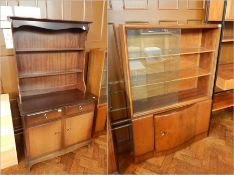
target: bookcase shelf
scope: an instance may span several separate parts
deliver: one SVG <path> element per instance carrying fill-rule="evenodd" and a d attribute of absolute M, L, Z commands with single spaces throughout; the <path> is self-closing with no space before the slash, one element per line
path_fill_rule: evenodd
<path fill-rule="evenodd" d="M 67 70 L 61 71 L 45 72 L 41 72 L 25 73 L 20 73 L 19 76 L 20 79 L 29 78 L 43 77 L 50 76 L 54 76 L 68 74 L 72 74 L 84 72 L 80 69 L 75 69 L 73 70 Z"/>
<path fill-rule="evenodd" d="M 223 42 L 234 42 L 234 36 L 223 36 L 222 41 Z"/>
<path fill-rule="evenodd" d="M 222 92 L 215 94 L 213 104 L 213 108 L 212 110 L 213 112 L 228 108 L 234 106 L 234 95 L 233 91 L 225 91 L 223 92 Z"/>
<path fill-rule="evenodd" d="M 213 49 L 201 48 L 178 48 L 176 49 L 161 50 L 163 51 L 159 54 L 157 55 L 148 55 L 143 52 L 138 52 L 140 53 L 134 52 L 135 56 L 131 56 L 134 54 L 129 53 L 130 56 L 129 59 L 130 60 L 142 59 L 153 58 L 167 57 L 174 56 L 185 55 L 196 54 L 205 53 L 214 52 L 214 50 Z"/>
<path fill-rule="evenodd" d="M 234 63 L 230 63 L 228 64 L 220 64 L 219 67 L 217 79 L 216 86 L 217 84 L 217 87 L 225 91 L 226 90 L 234 89 Z"/>

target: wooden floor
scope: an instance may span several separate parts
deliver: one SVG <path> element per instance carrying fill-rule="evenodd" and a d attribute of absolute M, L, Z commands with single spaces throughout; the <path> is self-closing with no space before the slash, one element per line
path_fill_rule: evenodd
<path fill-rule="evenodd" d="M 219 112 L 214 115 L 211 121 L 211 128 L 209 137 L 201 140 L 194 143 L 190 146 L 186 148 L 166 156 L 155 157 L 148 160 L 140 164 L 128 163 L 132 160 L 132 156 L 124 154 L 119 158 L 120 168 L 121 173 L 126 174 L 167 174 L 165 173 L 174 174 L 233 174 L 233 114 L 232 108 L 231 110 Z"/>
<path fill-rule="evenodd" d="M 107 135 L 105 134 L 100 136 L 95 139 L 93 139 L 91 146 L 89 146 L 83 147 L 75 151 L 59 157 L 33 165 L 30 171 L 28 169 L 25 164 L 24 158 L 21 159 L 18 166 L 14 166 L 3 170 L 2 169 L 1 174 L 106 174 L 107 166 Z"/>

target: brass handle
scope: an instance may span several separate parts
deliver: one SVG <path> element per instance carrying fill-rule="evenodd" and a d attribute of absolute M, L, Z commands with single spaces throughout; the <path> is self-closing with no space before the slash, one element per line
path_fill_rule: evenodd
<path fill-rule="evenodd" d="M 62 109 L 58 109 L 58 112 L 62 112 Z"/>
<path fill-rule="evenodd" d="M 166 135 L 168 133 L 165 131 L 160 131 L 160 134 L 162 137 Z"/>
<path fill-rule="evenodd" d="M 82 106 L 79 106 L 79 110 L 83 110 Z"/>
<path fill-rule="evenodd" d="M 55 132 L 54 135 L 56 135 L 60 134 L 60 132 Z"/>
<path fill-rule="evenodd" d="M 47 114 L 46 112 L 44 115 L 44 116 L 47 120 L 48 119 Z"/>

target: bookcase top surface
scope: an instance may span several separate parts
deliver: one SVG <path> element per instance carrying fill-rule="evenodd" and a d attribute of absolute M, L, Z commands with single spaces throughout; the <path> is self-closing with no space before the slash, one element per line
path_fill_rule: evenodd
<path fill-rule="evenodd" d="M 12 20 L 12 28 L 18 28 L 24 26 L 29 26 L 36 27 L 53 30 L 57 30 L 70 29 L 74 28 L 81 29 L 84 31 L 88 30 L 90 22 L 91 23 L 93 22 L 85 21 L 72 21 L 66 20 L 50 19 L 34 18 L 30 18 L 22 17 L 10 16 L 12 17 L 8 17 Z"/>
<path fill-rule="evenodd" d="M 79 105 L 96 102 L 96 96 L 88 92 L 84 93 L 77 89 L 71 89 L 73 90 L 69 90 L 63 91 L 50 93 L 23 97 L 22 99 L 22 103 L 18 103 L 21 116 L 30 115 L 32 115 L 38 113 L 45 112 L 67 106 Z"/>
<path fill-rule="evenodd" d="M 212 28 L 210 29 L 215 28 L 221 28 L 221 25 L 219 24 L 199 24 L 195 25 L 187 24 L 169 25 L 163 25 L 147 24 L 142 25 L 130 24 L 123 24 L 122 26 L 127 29 L 149 29 L 154 28 L 163 29 L 167 28 L 165 29 L 207 29 Z"/>

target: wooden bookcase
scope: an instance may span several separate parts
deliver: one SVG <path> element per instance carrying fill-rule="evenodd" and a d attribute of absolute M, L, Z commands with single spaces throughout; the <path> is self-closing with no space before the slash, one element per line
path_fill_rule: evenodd
<path fill-rule="evenodd" d="M 216 83 L 216 93 L 214 97 L 214 102 L 213 109 L 211 110 L 215 111 L 223 109 L 230 107 L 234 105 L 233 101 L 233 97 L 234 93 L 233 94 L 234 84 L 234 57 L 233 52 L 234 44 L 233 46 L 234 40 L 234 31 L 233 27 L 234 17 L 234 1 L 230 0 L 217 0 L 215 1 L 209 1 L 208 6 L 207 18 L 207 22 L 212 23 L 222 23 L 223 25 L 223 30 L 221 38 L 221 47 L 220 60 L 218 66 L 218 71 Z M 230 92 L 225 92 L 228 91 Z"/>
<path fill-rule="evenodd" d="M 19 99 L 18 104 L 23 123 L 25 143 L 25 149 L 26 159 L 29 166 L 48 159 L 71 151 L 79 147 L 89 144 L 91 141 L 91 137 L 96 100 L 96 96 L 86 91 L 86 85 L 84 79 L 85 45 L 86 36 L 89 28 L 89 22 L 66 21 L 42 19 L 11 17 L 13 37 L 16 57 L 18 76 Z"/>
<path fill-rule="evenodd" d="M 107 109 L 107 67 L 106 50 L 94 49 L 89 52 L 89 54 L 88 73 L 87 78 L 87 90 L 93 94 L 97 97 L 97 109 L 95 114 L 95 118 L 94 135 L 97 135 L 105 131 L 106 127 Z"/>
<path fill-rule="evenodd" d="M 135 160 L 142 160 L 142 157 L 146 158 L 154 153 L 158 154 L 180 146 L 199 135 L 206 135 L 208 130 L 214 79 L 216 61 L 221 27 L 214 24 L 212 25 L 176 25 L 172 26 L 168 25 L 124 25 L 120 26 L 120 31 L 123 59 L 123 63 L 129 108 L 129 113 L 132 120 L 133 136 Z"/>

